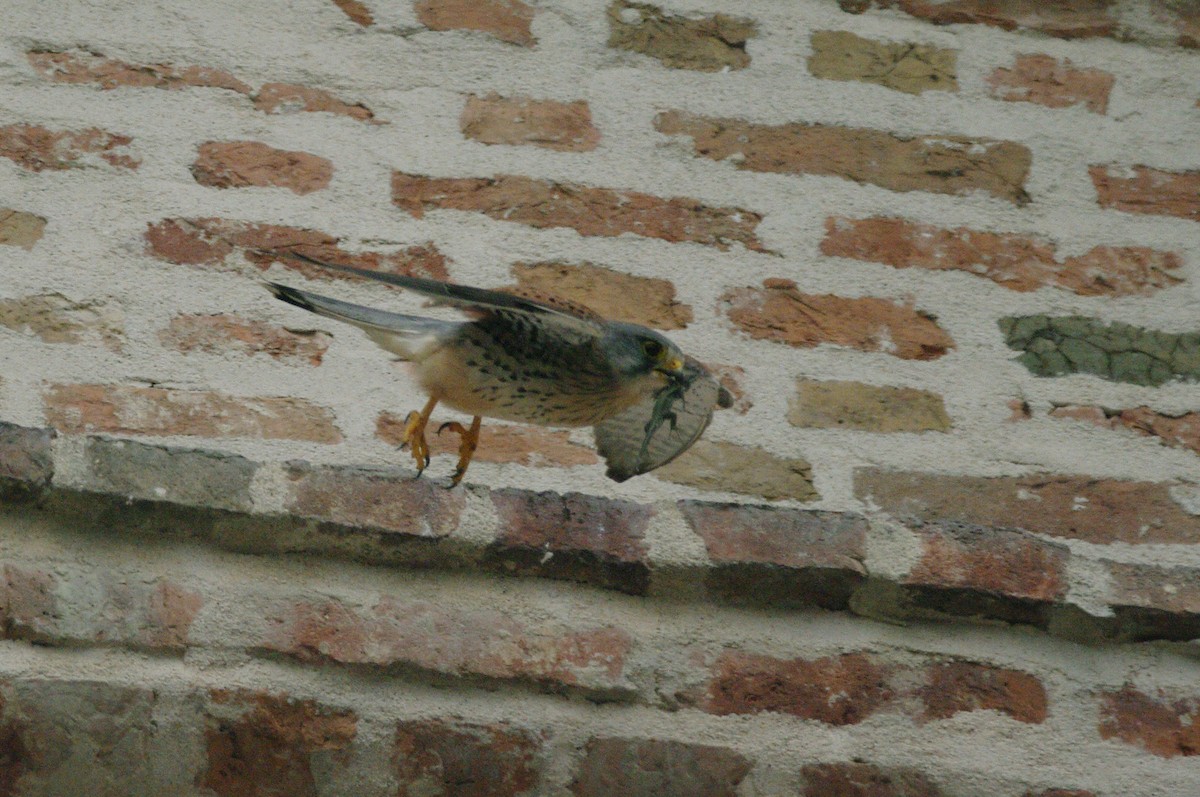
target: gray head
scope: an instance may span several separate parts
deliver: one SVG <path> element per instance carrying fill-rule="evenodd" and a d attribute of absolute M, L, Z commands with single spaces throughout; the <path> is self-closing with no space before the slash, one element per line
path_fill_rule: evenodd
<path fill-rule="evenodd" d="M 637 324 L 621 322 L 609 322 L 607 331 L 600 344 L 613 367 L 621 374 L 630 377 L 644 375 L 656 371 L 672 377 L 678 377 L 683 371 L 685 359 L 679 348 L 664 336 L 655 331 Z"/>

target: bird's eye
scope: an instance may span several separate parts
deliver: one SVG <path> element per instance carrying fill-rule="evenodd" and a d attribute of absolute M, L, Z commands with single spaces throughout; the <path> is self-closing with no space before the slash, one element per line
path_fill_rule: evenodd
<path fill-rule="evenodd" d="M 646 356 L 652 359 L 658 359 L 664 354 L 665 348 L 661 343 L 652 339 L 644 339 L 641 344 L 642 349 Z"/>

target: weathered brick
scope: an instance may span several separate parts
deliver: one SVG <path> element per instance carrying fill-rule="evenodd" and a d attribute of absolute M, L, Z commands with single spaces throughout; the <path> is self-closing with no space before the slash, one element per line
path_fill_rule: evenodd
<path fill-rule="evenodd" d="M 803 797 L 942 797 L 942 792 L 933 781 L 918 771 L 907 768 L 882 767 L 867 763 L 856 761 L 805 765 L 801 770 L 804 786 Z"/>
<path fill-rule="evenodd" d="M 1009 668 L 998 667 L 967 661 L 952 661 L 933 665 L 929 669 L 928 682 L 920 691 L 925 707 L 924 718 L 929 719 L 944 719 L 963 711 L 996 710 L 1022 722 L 1036 724 L 1043 723 L 1047 715 L 1047 695 L 1044 687 L 1038 678 L 1028 673 Z"/>
<path fill-rule="evenodd" d="M 704 576 L 708 590 L 721 599 L 737 603 L 756 602 L 772 606 L 813 604 L 834 609 L 844 609 L 854 588 L 865 579 L 865 544 L 867 524 L 860 515 L 727 504 L 689 502 L 680 503 L 680 509 L 693 531 L 703 540 L 713 566 Z"/>
<path fill-rule="evenodd" d="M 534 8 L 519 0 L 417 0 L 414 9 L 421 24 L 435 31 L 462 30 L 480 31 L 491 35 L 504 42 L 532 48 L 537 42 L 530 29 L 535 13 Z"/>
<path fill-rule="evenodd" d="M 19 486 L 29 489 L 37 489 L 49 485 L 54 473 L 54 460 L 51 446 L 55 433 L 50 429 L 24 427 L 0 421 L 0 497 L 9 489 Z"/>
<path fill-rule="evenodd" d="M 87 440 L 85 455 L 87 464 L 86 489 L 97 492 L 118 494 L 135 500 L 167 502 L 186 505 L 246 512 L 253 508 L 250 485 L 258 465 L 240 456 L 213 451 L 191 450 L 149 445 L 133 441 L 95 438 Z"/>
<path fill-rule="evenodd" d="M 1139 746 L 1151 753 L 1165 758 L 1200 755 L 1200 701 L 1193 697 L 1180 698 L 1169 695 L 1160 690 L 1156 696 L 1141 691 L 1127 683 L 1121 690 L 1101 693 L 1099 734 L 1104 739 L 1116 738 L 1128 744 Z"/>
<path fill-rule="evenodd" d="M 826 234 L 821 244 L 822 254 L 882 263 L 898 268 L 912 267 L 942 271 L 961 271 L 982 276 L 1010 289 L 1025 292 L 1049 286 L 1062 288 L 1084 296 L 1113 296 L 1146 295 L 1182 282 L 1180 255 L 1146 247 L 1096 246 L 1081 255 L 1058 259 L 1055 244 L 1036 237 L 1017 234 L 980 231 L 962 227 L 950 229 L 889 217 L 858 219 L 830 216 L 826 221 Z"/>
<path fill-rule="evenodd" d="M 664 795 L 687 795 L 691 797 L 734 797 L 738 792 L 738 787 L 750 771 L 753 762 L 736 752 L 726 748 L 664 740 L 597 737 L 588 742 L 576 776 L 569 788 L 576 797 L 606 797 L 617 794 L 627 797 L 660 797 Z"/>
<path fill-rule="evenodd" d="M 1105 323 L 1097 319 L 1083 316 L 1035 316 L 1004 317 L 997 322 L 1009 348 L 1023 352 L 1016 360 L 1037 376 L 1052 377 L 1075 373 L 1091 374 L 1112 381 L 1154 386 L 1175 380 L 1200 381 L 1200 332 L 1173 333 L 1149 329 L 1120 322 Z"/>
<path fill-rule="evenodd" d="M 254 96 L 254 104 L 257 109 L 266 113 L 281 114 L 300 112 L 322 112 L 347 116 L 359 121 L 376 123 L 374 113 L 362 103 L 351 104 L 344 102 L 325 90 L 299 85 L 280 83 L 265 83 Z"/>
<path fill-rule="evenodd" d="M 333 175 L 333 166 L 330 160 L 304 152 L 280 150 L 255 141 L 236 141 L 230 142 L 210 141 L 201 144 L 198 149 L 198 156 L 191 169 L 194 179 L 201 185 L 218 188 L 234 188 L 251 186 L 287 188 L 297 194 L 304 195 L 327 187 Z"/>
<path fill-rule="evenodd" d="M 910 388 L 872 385 L 849 381 L 797 379 L 797 393 L 789 399 L 788 422 L 795 426 L 805 428 L 839 428 L 882 433 L 948 431 L 953 424 L 945 409 L 942 397 L 932 392 Z"/>
<path fill-rule="evenodd" d="M 343 753 L 352 747 L 357 735 L 358 718 L 352 711 L 328 707 L 311 700 L 296 700 L 283 695 L 260 692 L 218 690 L 213 692 L 204 717 L 205 768 L 197 779 L 197 784 L 221 797 L 237 797 L 243 795 L 288 795 L 292 797 L 315 797 L 326 792 L 318 787 L 318 773 L 325 775 L 331 767 L 345 766 Z"/>
<path fill-rule="evenodd" d="M 714 714 L 752 714 L 766 711 L 784 713 L 837 726 L 857 724 L 892 701 L 897 694 L 889 682 L 890 670 L 863 653 L 851 653 L 812 660 L 798 659 L 788 660 L 750 653 L 726 651 L 716 661 L 703 708 Z"/>
<path fill-rule="evenodd" d="M 33 213 L 0 207 L 0 245 L 20 246 L 29 251 L 41 239 L 47 223 L 46 219 Z"/>
<path fill-rule="evenodd" d="M 1093 792 L 1088 790 L 1076 789 L 1069 789 L 1051 788 L 1040 792 L 1029 791 L 1025 793 L 1024 797 L 1099 797 Z"/>
<path fill-rule="evenodd" d="M 666 111 L 655 117 L 655 128 L 663 134 L 691 136 L 696 155 L 719 161 L 729 160 L 742 170 L 791 174 L 807 174 L 835 176 L 896 191 L 923 191 L 959 195 L 981 192 L 1022 205 L 1030 200 L 1024 189 L 1032 157 L 1028 147 L 1014 142 L 933 134 L 907 137 L 872 129 L 798 123 L 773 126 L 751 123 L 741 119 L 704 117 L 678 111 Z"/>
<path fill-rule="evenodd" d="M 637 276 L 588 263 L 569 264 L 556 262 L 523 263 L 513 263 L 512 272 L 521 289 L 542 292 L 579 303 L 607 319 L 630 322 L 665 330 L 686 328 L 693 319 L 692 307 L 677 301 L 675 285 L 669 280 Z"/>
<path fill-rule="evenodd" d="M 746 50 L 746 42 L 757 34 L 757 25 L 752 21 L 718 13 L 710 16 L 672 15 L 655 5 L 618 0 L 614 0 L 607 12 L 610 30 L 608 47 L 636 52 L 655 58 L 668 67 L 713 72 L 729 69 L 746 69 L 751 59 Z"/>
<path fill-rule="evenodd" d="M 1156 11 L 1170 16 L 1178 35 L 1175 43 L 1182 47 L 1194 49 L 1200 49 L 1200 8 L 1193 4 L 1167 4 Z"/>
<path fill-rule="evenodd" d="M 392 180 L 393 203 L 418 219 L 428 210 L 448 209 L 480 212 L 494 219 L 525 224 L 537 228 L 567 227 L 584 236 L 616 237 L 628 233 L 675 242 L 688 241 L 728 249 L 731 243 L 740 243 L 752 251 L 767 252 L 754 233 L 763 216 L 738 207 L 709 207 L 692 198 L 664 198 L 642 193 L 546 181 L 515 175 L 500 175 L 493 178 L 437 178 L 394 172 Z"/>
<path fill-rule="evenodd" d="M 1135 563 L 1107 562 L 1106 567 L 1109 575 L 1110 587 L 1109 604 L 1118 625 L 1114 637 L 1123 640 L 1166 640 L 1189 641 L 1200 636 L 1200 571 L 1190 567 Z"/>
<path fill-rule="evenodd" d="M 462 491 L 450 492 L 428 480 L 416 480 L 407 472 L 377 471 L 335 466 L 314 466 L 304 462 L 293 462 L 288 465 L 288 493 L 284 500 L 286 512 L 335 524 L 424 537 L 443 537 L 454 532 L 465 501 Z"/>
<path fill-rule="evenodd" d="M 367 252 L 351 253 L 337 246 L 339 238 L 311 229 L 276 225 L 258 224 L 220 218 L 169 218 L 148 226 L 145 237 L 149 254 L 173 263 L 195 265 L 218 264 L 237 248 L 246 248 L 245 259 L 264 271 L 277 263 L 310 279 L 351 279 L 347 275 L 286 258 L 284 254 L 294 252 L 319 260 L 386 272 L 447 280 L 446 259 L 432 244 L 411 246 L 395 253 Z"/>
<path fill-rule="evenodd" d="M 121 351 L 124 344 L 124 310 L 108 301 L 93 299 L 73 300 L 59 293 L 48 293 L 0 300 L 0 326 L 34 335 L 47 343 L 100 344 L 112 351 Z"/>
<path fill-rule="evenodd" d="M 634 594 L 645 594 L 649 578 L 645 532 L 654 513 L 653 507 L 622 500 L 601 498 L 577 493 L 537 493 L 521 490 L 504 489 L 491 491 L 491 499 L 501 521 L 496 541 L 488 547 L 486 563 L 507 572 L 537 575 L 608 586 Z"/>
<path fill-rule="evenodd" d="M 218 437 L 243 437 L 302 440 L 323 443 L 336 443 L 342 439 L 329 410 L 302 399 L 287 397 L 242 397 L 211 391 L 198 391 L 99 384 L 51 384 L 44 394 L 47 423 L 61 432 L 72 434 L 100 433 Z"/>
<path fill-rule="evenodd" d="M 955 347 L 954 342 L 930 315 L 887 299 L 873 298 L 855 298 L 801 293 L 793 281 L 782 279 L 767 279 L 761 289 L 748 287 L 734 289 L 721 296 L 722 309 L 739 329 L 755 339 L 776 341 L 800 348 L 810 348 L 826 343 L 847 346 L 869 352 L 884 352 L 903 359 L 928 360 L 937 359 Z"/>
<path fill-rule="evenodd" d="M 2 596 L 0 603 L 0 635 L 8 639 L 29 639 L 48 641 L 60 636 L 59 630 L 61 618 L 55 593 L 58 582 L 54 575 L 48 572 L 5 563 L 0 569 Z"/>
<path fill-rule="evenodd" d="M 164 345 L 185 353 L 198 351 L 211 354 L 224 355 L 233 352 L 248 355 L 263 353 L 280 361 L 313 365 L 320 365 L 331 339 L 328 333 L 317 330 L 294 330 L 260 321 L 227 314 L 202 315 L 198 314 L 180 314 L 172 318 L 168 327 L 159 331 L 159 340 Z"/>
<path fill-rule="evenodd" d="M 593 125 L 587 101 L 563 102 L 548 100 L 537 100 L 524 96 L 502 97 L 494 92 L 483 97 L 472 95 L 468 97 L 459 121 L 461 132 L 468 138 L 492 145 L 533 145 L 555 150 L 581 152 L 595 149 L 600 139 L 600 133 Z"/>
<path fill-rule="evenodd" d="M 1090 111 L 1102 115 L 1106 113 L 1110 93 L 1114 83 L 1113 75 L 1102 70 L 1075 68 L 1069 59 L 1059 60 L 1044 54 L 1019 54 L 1011 68 L 999 67 L 986 78 L 993 97 L 1008 101 L 1034 103 L 1053 108 L 1062 108 L 1082 104 Z"/>
<path fill-rule="evenodd" d="M 909 14 L 939 25 L 954 24 L 981 24 L 998 27 L 1007 30 L 1026 29 L 1065 39 L 1116 36 L 1120 30 L 1116 19 L 1110 15 L 1112 0 L 1059 0 L 1053 3 L 1032 2 L 1028 0 L 874 0 L 875 4 L 886 7 L 894 5 Z M 852 5 L 857 11 L 871 3 L 854 0 L 838 0 L 844 9 Z"/>
<path fill-rule="evenodd" d="M 58 52 L 41 50 L 27 52 L 29 63 L 44 76 L 56 82 L 75 84 L 94 84 L 105 90 L 127 87 L 150 87 L 170 89 L 179 89 L 192 87 L 225 89 L 248 95 L 252 88 L 228 72 L 208 67 L 190 65 L 182 67 L 167 63 L 130 63 L 106 57 L 98 53 L 76 50 Z"/>
<path fill-rule="evenodd" d="M 361 607 L 332 599 L 321 602 L 294 602 L 268 609 L 256 650 L 288 655 L 304 662 L 334 662 L 340 664 L 414 668 L 443 675 L 529 682 L 553 689 L 572 687 L 596 693 L 626 693 L 632 688 L 625 673 L 625 663 L 634 643 L 629 634 L 612 626 L 570 627 L 555 623 L 528 624 L 501 610 L 484 609 L 466 610 L 385 596 L 371 607 Z"/>
<path fill-rule="evenodd" d="M 814 76 L 825 79 L 868 82 L 911 94 L 932 90 L 958 91 L 956 75 L 957 51 L 933 46 L 903 42 L 878 41 L 861 37 L 847 31 L 814 31 L 811 36 L 812 53 L 808 59 L 808 69 Z"/>
<path fill-rule="evenodd" d="M 368 6 L 358 0 L 332 0 L 335 5 L 341 10 L 354 22 L 363 27 L 368 27 L 374 24 L 374 18 Z"/>
<path fill-rule="evenodd" d="M 1089 172 L 1096 189 L 1100 206 L 1131 213 L 1173 216 L 1200 222 L 1200 171 L 1188 171 L 1176 172 L 1139 165 L 1124 167 L 1097 165 L 1089 167 Z"/>
<path fill-rule="evenodd" d="M 1015 527 L 1046 535 L 1099 543 L 1200 543 L 1200 518 L 1186 513 L 1171 496 L 1169 484 L 1046 474 L 1016 477 L 955 476 L 865 468 L 855 471 L 855 496 L 895 516 L 911 516 L 930 521 L 952 521 L 989 526 Z"/>
<path fill-rule="evenodd" d="M 1082 420 L 1110 429 L 1129 429 L 1145 436 L 1157 437 L 1162 444 L 1172 447 L 1186 448 L 1200 455 L 1200 412 L 1188 412 L 1176 415 L 1159 412 L 1145 406 L 1119 410 L 1111 410 L 1097 406 L 1064 405 L 1053 408 L 1049 413 L 1050 417 Z"/>
<path fill-rule="evenodd" d="M 821 497 L 814 486 L 811 463 L 803 459 L 782 457 L 761 448 L 722 441 L 700 440 L 676 459 L 655 471 L 656 478 L 663 480 L 714 491 L 725 491 L 757 496 L 771 500 L 789 499 L 803 501 L 817 500 Z"/>
<path fill-rule="evenodd" d="M 596 464 L 600 459 L 592 449 L 570 441 L 568 431 L 531 426 L 490 423 L 481 427 L 478 448 L 473 458 L 474 462 L 512 463 L 530 467 L 567 467 Z M 376 437 L 392 445 L 402 445 L 406 416 L 385 411 L 376 418 Z M 428 440 L 432 456 L 457 455 L 459 442 L 454 435 L 434 435 Z M 431 420 L 431 429 L 441 425 L 437 418 Z"/>
<path fill-rule="evenodd" d="M 543 766 L 540 760 L 542 741 L 539 735 L 502 723 L 486 725 L 450 719 L 400 721 L 396 729 L 392 761 L 400 788 L 398 797 L 422 797 L 426 795 L 461 795 L 465 797 L 514 797 L 532 793 L 541 780 Z"/>
<path fill-rule="evenodd" d="M 137 169 L 141 162 L 129 155 L 129 145 L 134 141 L 131 137 L 96 128 L 89 128 L 77 131 L 54 131 L 44 127 L 25 124 L 14 124 L 0 127 L 0 156 L 10 159 L 23 168 L 36 172 L 96 166 L 96 157 L 112 166 L 127 169 Z"/>

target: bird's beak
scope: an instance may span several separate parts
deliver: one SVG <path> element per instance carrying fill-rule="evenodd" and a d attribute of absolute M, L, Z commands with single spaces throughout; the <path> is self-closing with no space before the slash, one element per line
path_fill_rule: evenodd
<path fill-rule="evenodd" d="M 683 369 L 684 363 L 681 358 L 672 358 L 663 363 L 662 365 L 655 369 L 673 381 L 683 381 L 685 376 Z"/>

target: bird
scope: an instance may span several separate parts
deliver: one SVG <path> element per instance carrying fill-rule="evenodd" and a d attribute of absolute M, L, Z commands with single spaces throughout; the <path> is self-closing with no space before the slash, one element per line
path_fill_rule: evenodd
<path fill-rule="evenodd" d="M 732 396 L 698 360 L 687 356 L 661 333 L 637 324 L 606 319 L 580 304 L 545 293 L 518 289 L 493 290 L 327 262 L 291 250 L 282 257 L 402 288 L 463 311 L 469 320 L 452 321 L 392 312 L 354 304 L 271 281 L 264 284 L 279 300 L 314 313 L 355 325 L 380 347 L 413 365 L 416 381 L 429 398 L 423 407 L 406 415 L 400 446 L 409 448 L 419 476 L 431 462 L 425 427 L 438 403 L 472 417 L 469 427 L 454 420 L 440 425 L 438 434 L 448 429 L 460 435 L 459 456 L 449 487 L 460 484 L 477 448 L 483 417 L 554 427 L 594 427 L 597 449 L 607 462 L 606 476 L 618 482 L 666 464 L 692 445 L 709 424 L 715 408 L 732 406 Z"/>

